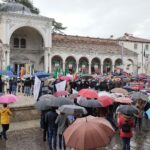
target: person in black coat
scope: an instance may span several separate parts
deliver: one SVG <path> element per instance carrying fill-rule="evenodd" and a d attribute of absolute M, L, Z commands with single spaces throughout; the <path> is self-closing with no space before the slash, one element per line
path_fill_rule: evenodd
<path fill-rule="evenodd" d="M 1 78 L 1 75 L 0 78 L 0 93 L 3 93 L 3 88 L 4 84 Z"/>

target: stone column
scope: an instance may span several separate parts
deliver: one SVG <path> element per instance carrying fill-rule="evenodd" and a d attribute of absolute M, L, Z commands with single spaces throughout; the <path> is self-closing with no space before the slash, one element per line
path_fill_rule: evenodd
<path fill-rule="evenodd" d="M 89 74 L 91 74 L 91 63 L 89 63 Z"/>
<path fill-rule="evenodd" d="M 114 65 L 112 65 L 112 70 L 110 71 L 114 72 Z"/>
<path fill-rule="evenodd" d="M 10 64 L 10 51 L 7 51 L 7 66 L 11 65 Z"/>
<path fill-rule="evenodd" d="M 63 59 L 63 72 L 65 72 L 65 63 Z"/>
<path fill-rule="evenodd" d="M 101 74 L 103 74 L 103 64 L 101 64 Z"/>
<path fill-rule="evenodd" d="M 49 67 L 48 62 L 48 52 L 47 48 L 45 48 L 44 55 L 44 68 L 45 72 L 48 72 L 48 65 Z"/>
<path fill-rule="evenodd" d="M 52 67 L 51 60 L 52 62 L 50 54 L 49 55 L 49 72 L 52 73 Z"/>

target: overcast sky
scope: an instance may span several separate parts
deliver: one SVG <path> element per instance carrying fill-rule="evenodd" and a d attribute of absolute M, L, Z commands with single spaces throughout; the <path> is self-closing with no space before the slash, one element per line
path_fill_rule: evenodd
<path fill-rule="evenodd" d="M 66 34 L 75 35 L 87 36 L 98 37 L 102 37 L 106 38 L 111 36 L 109 35 L 114 35 L 114 37 L 118 37 L 123 35 L 125 32 L 130 33 L 136 36 L 146 38 L 150 38 L 150 0 L 33 0 L 33 4 L 40 9 L 41 15 L 56 19 L 56 21 L 63 23 L 63 25 L 67 27 Z"/>

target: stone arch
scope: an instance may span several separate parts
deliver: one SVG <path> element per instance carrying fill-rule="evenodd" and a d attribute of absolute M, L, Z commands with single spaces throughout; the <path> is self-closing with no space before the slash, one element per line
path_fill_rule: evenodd
<path fill-rule="evenodd" d="M 81 57 L 79 60 L 79 72 L 81 72 L 83 74 L 88 74 L 89 72 L 89 62 L 88 58 L 84 57 Z"/>
<path fill-rule="evenodd" d="M 112 60 L 109 58 L 105 58 L 103 62 L 103 73 L 111 73 L 112 71 Z"/>
<path fill-rule="evenodd" d="M 65 61 L 65 72 L 67 73 L 69 71 L 73 73 L 75 73 L 77 68 L 77 65 L 75 57 L 71 56 L 68 56 Z"/>
<path fill-rule="evenodd" d="M 52 68 L 52 72 L 56 72 L 61 73 L 63 72 L 63 60 L 61 56 L 57 55 L 56 55 L 52 57 L 51 60 L 52 67 L 50 68 Z"/>
<path fill-rule="evenodd" d="M 11 37 L 15 31 L 19 30 L 18 29 L 26 27 L 31 28 L 35 30 L 40 34 L 43 39 L 44 46 L 47 47 L 49 46 L 46 44 L 46 38 L 45 34 L 41 28 L 36 27 L 32 25 L 28 25 L 20 24 L 22 25 L 17 25 L 12 28 L 9 34 L 7 44 L 11 43 L 10 42 Z"/>
<path fill-rule="evenodd" d="M 114 66 L 115 72 L 121 73 L 120 72 L 122 68 L 123 70 L 122 66 L 123 68 L 122 63 L 122 59 L 119 58 L 115 60 Z"/>
<path fill-rule="evenodd" d="M 93 74 L 94 73 L 98 73 L 99 75 L 101 68 L 101 63 L 99 58 L 96 57 L 92 59 L 91 64 L 91 73 Z"/>

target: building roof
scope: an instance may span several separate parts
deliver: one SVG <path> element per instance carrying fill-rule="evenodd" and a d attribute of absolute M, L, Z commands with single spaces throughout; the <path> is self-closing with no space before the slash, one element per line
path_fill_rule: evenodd
<path fill-rule="evenodd" d="M 118 38 L 117 40 L 124 41 L 136 42 L 145 43 L 150 43 L 150 39 L 146 39 L 138 37 L 136 37 L 131 34 L 125 33 L 124 36 Z"/>
<path fill-rule="evenodd" d="M 32 14 L 29 8 L 28 8 L 22 4 L 20 3 L 18 3 L 14 1 L 9 1 L 11 2 L 3 3 L 0 7 L 0 12 L 10 12 L 21 13 Z"/>
<path fill-rule="evenodd" d="M 95 49 L 100 46 L 101 51 L 103 51 L 105 53 L 114 52 L 112 53 L 117 53 L 121 51 L 122 47 L 119 45 L 117 40 L 110 39 L 98 38 L 89 37 L 77 36 L 67 35 L 57 34 L 53 34 L 52 38 L 53 42 L 53 45 L 57 45 L 61 43 L 67 43 L 71 42 L 74 47 L 78 44 L 89 44 L 88 48 L 89 47 L 90 49 L 90 46 L 94 48 L 92 49 Z M 137 54 L 137 53 L 130 50 L 126 48 L 124 48 L 124 54 L 138 55 Z M 95 45 L 93 46 L 90 45 Z"/>

